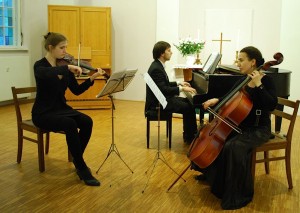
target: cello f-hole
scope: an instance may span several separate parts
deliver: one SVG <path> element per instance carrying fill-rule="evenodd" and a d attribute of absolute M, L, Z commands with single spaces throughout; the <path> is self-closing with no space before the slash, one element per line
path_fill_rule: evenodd
<path fill-rule="evenodd" d="M 213 123 L 215 123 L 214 127 L 213 125 L 212 128 L 209 132 L 209 136 L 212 136 L 214 133 L 217 126 L 219 122 L 219 120 L 215 120 L 217 121 Z"/>

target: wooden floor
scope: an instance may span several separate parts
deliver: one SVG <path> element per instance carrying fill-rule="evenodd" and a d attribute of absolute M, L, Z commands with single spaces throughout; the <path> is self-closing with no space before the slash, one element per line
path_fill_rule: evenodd
<path fill-rule="evenodd" d="M 188 166 L 189 162 L 186 156 L 188 146 L 183 143 L 182 136 L 182 119 L 173 117 L 173 126 L 172 149 L 168 150 L 168 144 L 165 134 L 165 123 L 161 122 L 161 153 L 157 159 L 157 123 L 151 123 L 151 149 L 146 149 L 146 121 L 143 115 L 144 102 L 115 101 L 114 122 L 115 150 L 118 150 L 125 163 L 123 163 L 114 150 L 105 162 L 104 161 L 112 144 L 112 125 L 111 110 L 85 110 L 84 112 L 92 117 L 94 121 L 94 127 L 91 139 L 84 156 L 88 165 L 97 178 L 102 182 L 100 187 L 88 187 L 77 177 L 73 165 L 67 161 L 67 148 L 63 134 L 51 134 L 50 153 L 45 157 L 46 169 L 44 173 L 39 173 L 37 158 L 37 144 L 25 141 L 21 165 L 16 163 L 17 137 L 15 113 L 12 105 L 0 107 L 0 212 L 153 212 L 216 212 L 221 211 L 220 200 L 211 194 L 209 186 L 194 179 L 197 172 L 189 170 L 183 176 L 186 181 L 179 180 L 171 190 L 167 192 L 168 187 L 178 176 L 163 162 L 163 158 L 178 174 Z M 295 212 L 299 211 L 300 177 L 299 145 L 300 141 L 300 119 L 298 118 L 294 134 L 292 157 L 293 182 L 294 186 L 293 190 L 288 190 L 284 162 L 271 162 L 271 175 L 264 175 L 263 165 L 257 165 L 254 200 L 247 206 L 234 212 Z M 103 161 L 104 162 L 97 175 L 96 172 Z M 153 162 L 155 166 L 152 174 L 151 171 Z M 32 109 L 28 106 L 28 113 Z"/>

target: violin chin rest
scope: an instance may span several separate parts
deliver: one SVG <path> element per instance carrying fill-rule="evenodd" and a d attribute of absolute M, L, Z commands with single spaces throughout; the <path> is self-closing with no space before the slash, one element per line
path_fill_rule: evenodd
<path fill-rule="evenodd" d="M 89 74 L 90 72 L 90 71 L 86 69 L 82 69 L 82 74 Z"/>

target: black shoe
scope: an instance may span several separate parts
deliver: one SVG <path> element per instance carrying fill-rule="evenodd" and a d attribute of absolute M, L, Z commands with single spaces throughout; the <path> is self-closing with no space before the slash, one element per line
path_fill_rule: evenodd
<path fill-rule="evenodd" d="M 83 170 L 77 170 L 76 172 L 80 179 L 84 181 L 86 185 L 93 186 L 100 186 L 100 182 L 95 178 L 92 175 L 89 169 L 90 168 L 87 168 Z"/>
<path fill-rule="evenodd" d="M 200 175 L 195 176 L 195 179 L 199 181 L 206 181 L 206 176 L 204 174 L 200 174 Z"/>
<path fill-rule="evenodd" d="M 189 145 L 193 142 L 194 138 L 186 138 L 185 137 L 184 142 Z"/>

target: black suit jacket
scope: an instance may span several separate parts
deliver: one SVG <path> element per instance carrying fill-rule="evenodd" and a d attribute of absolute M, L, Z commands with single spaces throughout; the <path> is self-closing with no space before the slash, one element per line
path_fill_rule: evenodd
<path fill-rule="evenodd" d="M 166 98 L 167 101 L 174 98 L 175 96 L 179 95 L 179 87 L 178 87 L 176 82 L 170 82 L 168 78 L 167 74 L 162 64 L 159 60 L 154 60 L 156 61 L 153 61 L 148 70 L 148 73 L 151 77 L 160 90 Z M 157 99 L 147 84 L 146 86 L 146 98 L 145 111 L 149 110 L 150 109 L 156 109 L 154 108 L 158 106 L 158 101 Z"/>

